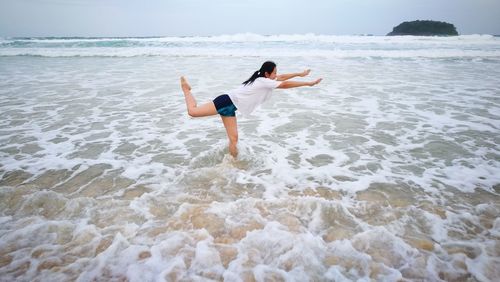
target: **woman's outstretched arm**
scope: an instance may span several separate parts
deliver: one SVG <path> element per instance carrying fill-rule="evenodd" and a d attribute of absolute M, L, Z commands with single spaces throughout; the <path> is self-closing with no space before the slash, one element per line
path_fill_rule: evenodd
<path fill-rule="evenodd" d="M 316 79 L 318 80 L 308 82 L 290 81 L 284 81 L 276 88 L 284 89 L 300 87 L 305 86 L 313 86 L 321 82 L 322 80 L 322 78 Z"/>
<path fill-rule="evenodd" d="M 283 81 L 296 77 L 303 77 L 307 76 L 310 72 L 312 70 L 308 69 L 302 72 L 298 73 L 282 74 L 277 76 L 276 79 L 278 81 Z"/>

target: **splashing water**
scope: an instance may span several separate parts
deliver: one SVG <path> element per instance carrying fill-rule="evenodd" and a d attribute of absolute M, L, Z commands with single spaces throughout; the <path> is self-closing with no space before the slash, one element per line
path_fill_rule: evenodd
<path fill-rule="evenodd" d="M 295 35 L 265 36 L 246 34 L 234 36 L 170 38 L 3 38 L 0 44 L 0 280 L 85 281 L 99 280 L 160 281 L 222 280 L 231 281 L 454 280 L 494 281 L 500 274 L 500 85 L 500 39 L 491 36 L 427 37 L 384 37 Z M 311 67 L 314 77 L 325 78 L 317 87 L 274 91 L 272 99 L 248 119 L 238 117 L 240 156 L 234 161 L 227 153 L 227 138 L 220 117 L 188 118 L 177 78 L 187 75 L 198 103 L 203 103 L 239 85 L 264 61 L 271 58 L 278 63 L 278 73 L 296 72 Z"/>

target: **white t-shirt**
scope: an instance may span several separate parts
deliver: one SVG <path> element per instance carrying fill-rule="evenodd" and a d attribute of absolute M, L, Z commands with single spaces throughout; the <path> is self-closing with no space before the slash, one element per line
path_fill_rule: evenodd
<path fill-rule="evenodd" d="M 241 86 L 229 92 L 228 94 L 233 103 L 240 112 L 245 116 L 249 116 L 253 110 L 271 97 L 272 90 L 278 87 L 282 82 L 263 77 L 258 77 L 253 83 Z"/>

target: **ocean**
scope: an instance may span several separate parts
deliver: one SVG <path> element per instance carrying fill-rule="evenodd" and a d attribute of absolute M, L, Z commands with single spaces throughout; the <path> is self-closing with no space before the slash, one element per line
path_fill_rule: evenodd
<path fill-rule="evenodd" d="M 500 38 L 487 35 L 466 35 L 454 37 L 283 35 L 238 34 L 203 37 L 92 38 L 0 38 L 0 281 L 416 281 L 496 281 L 500 276 Z M 187 113 L 178 78 L 186 76 L 199 105 L 239 86 L 268 59 L 276 62 L 279 74 L 312 70 L 309 77 L 294 80 L 324 79 L 318 86 L 275 90 L 271 99 L 247 118 L 238 115 L 239 159 L 229 157 L 225 130 L 219 117 L 191 118 Z"/>

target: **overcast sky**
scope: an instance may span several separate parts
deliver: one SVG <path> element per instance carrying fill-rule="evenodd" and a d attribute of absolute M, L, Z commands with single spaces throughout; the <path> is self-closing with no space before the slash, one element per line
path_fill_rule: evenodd
<path fill-rule="evenodd" d="M 437 20 L 453 23 L 460 34 L 500 34 L 500 0 L 286 0 L 239 0 L 115 0 L 0 0 L 0 37 L 27 36 L 179 36 L 231 34 L 248 32 L 262 34 L 300 34 L 307 33 L 341 35 L 358 34 L 384 35 L 400 22 L 421 19 Z"/>

